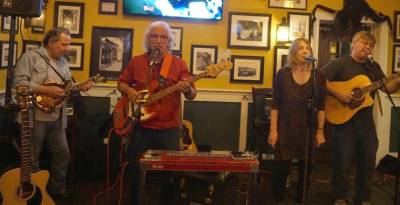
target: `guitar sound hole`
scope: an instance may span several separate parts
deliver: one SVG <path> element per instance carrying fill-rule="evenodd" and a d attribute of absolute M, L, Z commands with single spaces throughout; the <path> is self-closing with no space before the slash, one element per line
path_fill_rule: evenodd
<path fill-rule="evenodd" d="M 23 199 L 27 199 L 32 196 L 32 195 L 34 192 L 35 186 L 34 186 L 30 183 L 23 183 L 22 185 L 21 183 L 21 187 L 20 185 L 17 190 L 17 194 L 18 198 Z"/>
<path fill-rule="evenodd" d="M 357 100 L 363 97 L 363 93 L 361 89 L 360 88 L 356 88 L 352 90 L 353 95 L 352 93 L 352 95 L 354 100 Z"/>

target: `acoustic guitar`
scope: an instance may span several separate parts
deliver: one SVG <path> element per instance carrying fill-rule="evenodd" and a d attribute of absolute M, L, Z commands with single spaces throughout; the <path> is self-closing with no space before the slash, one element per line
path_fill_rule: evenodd
<path fill-rule="evenodd" d="M 42 111 L 46 113 L 50 113 L 55 111 L 55 110 L 63 105 L 65 99 L 73 92 L 79 91 L 81 87 L 85 84 L 86 84 L 86 81 L 84 82 L 74 84 L 70 81 L 66 81 L 66 82 L 62 84 L 51 82 L 46 82 L 41 85 L 48 86 L 56 86 L 61 88 L 64 89 L 65 95 L 61 97 L 55 98 L 45 94 L 40 94 L 34 95 L 33 101 L 38 108 Z M 107 79 L 99 74 L 96 75 L 91 77 L 88 80 L 93 83 L 103 82 Z"/>
<path fill-rule="evenodd" d="M 140 116 L 140 122 L 145 122 L 152 119 L 156 116 L 156 113 L 152 111 L 149 107 L 149 105 L 170 94 L 176 92 L 179 88 L 177 83 L 166 88 L 154 93 L 150 93 L 149 90 L 144 90 L 140 91 L 140 98 L 137 98 L 135 102 L 130 102 L 126 96 L 122 96 L 117 103 L 113 113 L 114 129 L 117 135 L 125 135 L 132 131 L 135 120 L 135 116 Z M 201 79 L 205 77 L 215 77 L 225 70 L 229 71 L 232 67 L 232 63 L 229 61 L 225 61 L 217 64 L 211 64 L 206 67 L 205 71 L 200 73 L 192 78 L 191 83 Z"/>
<path fill-rule="evenodd" d="M 372 83 L 368 77 L 364 75 L 359 75 L 347 81 L 330 82 L 333 86 L 341 90 L 352 92 L 353 100 L 348 103 L 342 103 L 337 99 L 333 97 L 328 95 L 325 102 L 325 110 L 326 118 L 330 123 L 335 124 L 342 124 L 346 122 L 352 118 L 360 109 L 373 105 L 373 100 L 369 93 L 373 91 L 382 87 L 382 82 L 385 84 L 399 77 L 400 73 L 396 73 L 388 77 L 376 82 Z"/>
<path fill-rule="evenodd" d="M 55 203 L 46 191 L 46 185 L 49 178 L 49 173 L 45 170 L 32 174 L 31 159 L 31 133 L 29 125 L 29 110 L 32 100 L 32 96 L 31 92 L 27 86 L 17 86 L 16 90 L 18 105 L 20 106 L 21 124 L 21 143 L 20 148 L 21 162 L 21 166 L 22 167 L 10 170 L 3 174 L 0 179 L 0 190 L 3 196 L 3 205 L 54 205 Z"/>
<path fill-rule="evenodd" d="M 198 150 L 193 137 L 193 126 L 191 122 L 187 120 L 182 120 L 181 136 L 180 141 L 180 150 L 182 150 L 190 152 L 198 152 Z"/>

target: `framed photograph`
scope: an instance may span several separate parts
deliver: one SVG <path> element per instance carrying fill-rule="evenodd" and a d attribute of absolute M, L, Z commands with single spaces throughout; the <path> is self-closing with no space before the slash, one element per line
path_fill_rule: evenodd
<path fill-rule="evenodd" d="M 1 32 L 5 33 L 6 32 L 10 32 L 11 26 L 11 16 L 6 16 L 2 15 L 1 20 L 2 18 L 1 23 Z M 20 19 L 19 17 L 16 17 L 15 22 L 16 33 L 18 33 L 19 27 L 19 23 L 18 23 Z"/>
<path fill-rule="evenodd" d="M 99 73 L 104 76 L 109 80 L 117 80 L 120 74 L 129 62 L 131 58 L 132 54 L 132 45 L 134 30 L 125 28 L 97 27 L 93 27 L 92 30 L 91 51 L 90 77 Z"/>
<path fill-rule="evenodd" d="M 84 13 L 84 3 L 68 2 L 63 2 L 57 1 L 55 2 L 54 25 L 56 27 L 61 27 L 69 29 L 71 33 L 71 37 L 76 38 L 82 38 L 83 32 L 83 25 L 84 19 L 83 21 Z"/>
<path fill-rule="evenodd" d="M 100 14 L 111 15 L 117 15 L 118 1 L 119 0 L 100 0 L 99 3 L 99 9 L 98 13 Z"/>
<path fill-rule="evenodd" d="M 70 69 L 73 70 L 83 70 L 84 54 L 84 43 L 71 43 L 70 46 L 70 52 L 66 55 L 67 61 L 68 59 Z"/>
<path fill-rule="evenodd" d="M 271 14 L 259 14 L 249 13 L 229 12 L 229 22 L 228 24 L 229 28 L 228 44 L 228 48 L 241 48 L 256 49 L 269 50 L 270 46 L 271 17 Z"/>
<path fill-rule="evenodd" d="M 43 9 L 40 16 L 36 18 L 31 18 L 30 22 L 31 26 L 31 31 L 34 33 L 44 33 L 45 29 L 45 10 Z"/>
<path fill-rule="evenodd" d="M 231 82 L 237 82 L 252 83 L 261 84 L 263 83 L 264 71 L 264 57 L 262 56 L 244 56 L 232 55 L 233 69 L 231 70 L 230 81 Z"/>
<path fill-rule="evenodd" d="M 268 5 L 268 7 L 275 8 L 282 8 L 295 9 L 306 10 L 307 8 L 307 0 L 269 0 Z"/>
<path fill-rule="evenodd" d="M 400 45 L 394 45 L 393 50 L 393 73 L 395 73 L 400 72 Z"/>
<path fill-rule="evenodd" d="M 1 50 L 0 51 L 1 52 L 0 55 L 1 58 L 0 65 L 1 68 L 7 68 L 8 66 L 9 48 L 9 42 L 7 41 L 0 41 Z M 17 51 L 18 45 L 16 41 L 14 47 L 13 62 L 13 66 L 15 66 L 17 57 Z"/>
<path fill-rule="evenodd" d="M 171 27 L 172 32 L 174 37 L 175 43 L 173 47 L 172 46 L 171 51 L 177 51 L 181 52 L 182 48 L 182 43 L 183 29 L 182 27 Z"/>
<path fill-rule="evenodd" d="M 394 36 L 393 34 L 394 38 L 393 41 L 398 42 L 400 42 L 400 11 L 395 11 L 394 14 Z"/>
<path fill-rule="evenodd" d="M 309 40 L 310 40 L 310 30 L 311 14 L 306 13 L 302 13 L 288 12 L 289 32 L 289 41 L 293 41 L 297 38 L 305 38 Z"/>
<path fill-rule="evenodd" d="M 196 75 L 200 73 L 205 71 L 207 66 L 211 64 L 215 64 L 217 60 L 217 56 L 218 48 L 217 46 L 201 45 L 192 45 L 191 48 L 191 63 L 190 70 L 192 74 Z"/>
<path fill-rule="evenodd" d="M 274 49 L 274 59 L 273 76 L 273 80 L 278 70 L 284 66 L 285 66 L 286 62 L 288 56 L 289 48 L 288 46 L 275 46 Z"/>
<path fill-rule="evenodd" d="M 25 53 L 27 51 L 36 49 L 40 48 L 41 44 L 41 42 L 39 41 L 38 41 L 27 40 L 23 41 L 22 53 Z"/>

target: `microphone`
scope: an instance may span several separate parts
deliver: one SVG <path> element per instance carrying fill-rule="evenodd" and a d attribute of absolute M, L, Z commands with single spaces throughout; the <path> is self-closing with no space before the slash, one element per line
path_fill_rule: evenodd
<path fill-rule="evenodd" d="M 307 61 L 314 62 L 318 60 L 311 55 L 308 56 L 305 57 L 305 58 Z"/>
<path fill-rule="evenodd" d="M 370 53 L 368 56 L 368 60 L 372 65 L 374 62 L 373 57 Z"/>
<path fill-rule="evenodd" d="M 155 49 L 151 51 L 151 59 L 149 65 L 151 66 L 157 63 L 158 63 L 159 60 L 160 50 L 159 48 L 155 48 Z"/>

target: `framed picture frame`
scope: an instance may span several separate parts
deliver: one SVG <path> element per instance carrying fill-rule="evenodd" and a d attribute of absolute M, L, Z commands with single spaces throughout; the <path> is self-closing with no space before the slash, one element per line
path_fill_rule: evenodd
<path fill-rule="evenodd" d="M 177 51 L 181 52 L 182 50 L 182 42 L 183 32 L 183 28 L 181 27 L 171 27 L 172 32 L 174 37 L 175 43 L 173 47 L 172 46 L 171 51 Z"/>
<path fill-rule="evenodd" d="M 98 12 L 99 14 L 110 15 L 117 15 L 118 5 L 118 1 L 116 0 L 100 0 L 99 3 L 99 8 Z"/>
<path fill-rule="evenodd" d="M 11 26 L 11 16 L 8 16 L 2 15 L 1 20 L 1 32 L 5 33 L 10 32 Z M 18 17 L 15 18 L 15 23 L 16 33 L 18 33 L 19 29 L 19 24 L 20 18 Z"/>
<path fill-rule="evenodd" d="M 393 39 L 394 37 L 393 41 L 398 42 L 400 42 L 400 11 L 394 11 L 394 32 Z"/>
<path fill-rule="evenodd" d="M 228 48 L 235 48 L 256 49 L 269 50 L 270 46 L 271 17 L 271 14 L 242 13 L 238 12 L 229 12 L 229 20 L 228 27 L 229 25 L 228 34 Z"/>
<path fill-rule="evenodd" d="M 0 62 L 0 68 L 7 68 L 8 66 L 9 48 L 9 42 L 7 41 L 0 41 L 1 50 L 0 51 L 0 55 L 1 59 Z M 16 42 L 15 41 L 14 50 L 13 61 L 13 65 L 14 67 L 16 63 L 17 55 L 18 43 Z"/>
<path fill-rule="evenodd" d="M 246 56 L 232 55 L 233 69 L 231 69 L 230 82 L 237 82 L 250 83 L 261 84 L 263 83 L 264 73 L 264 57 L 262 56 Z"/>
<path fill-rule="evenodd" d="M 205 71 L 207 66 L 211 64 L 215 64 L 217 60 L 218 48 L 217 46 L 205 45 L 192 45 L 191 48 L 191 59 L 190 70 L 192 74 L 196 75 L 200 73 Z"/>
<path fill-rule="evenodd" d="M 286 62 L 288 55 L 289 50 L 289 46 L 275 46 L 274 49 L 274 59 L 273 76 L 273 80 L 275 76 L 279 69 L 283 67 L 286 63 Z"/>
<path fill-rule="evenodd" d="M 126 28 L 100 27 L 92 27 L 91 54 L 90 73 L 90 77 L 99 73 L 104 76 L 109 80 L 117 80 L 120 74 L 129 62 L 131 58 L 132 54 L 132 45 L 134 30 Z"/>
<path fill-rule="evenodd" d="M 67 61 L 68 59 L 70 69 L 73 70 L 83 70 L 84 56 L 84 43 L 71 43 L 70 46 L 70 52 L 66 55 Z"/>
<path fill-rule="evenodd" d="M 310 34 L 311 34 L 310 30 L 311 14 L 306 13 L 288 12 L 289 32 L 289 41 L 293 41 L 297 38 L 305 38 L 309 40 L 310 40 Z"/>
<path fill-rule="evenodd" d="M 23 42 L 22 53 L 25 53 L 27 51 L 36 49 L 40 48 L 41 44 L 41 42 L 40 41 L 26 40 L 24 41 Z"/>
<path fill-rule="evenodd" d="M 400 45 L 394 45 L 393 48 L 393 70 L 392 68 L 393 73 L 397 73 L 400 72 Z"/>
<path fill-rule="evenodd" d="M 34 33 L 44 33 L 45 29 L 45 20 L 46 16 L 45 14 L 45 10 L 43 9 L 40 16 L 36 18 L 31 18 L 30 23 L 31 27 L 31 31 Z"/>
<path fill-rule="evenodd" d="M 83 34 L 84 12 L 84 3 L 70 2 L 63 2 L 57 1 L 55 2 L 54 17 L 54 26 L 57 27 L 61 27 L 69 29 L 71 33 L 71 37 L 76 38 L 82 38 Z"/>
<path fill-rule="evenodd" d="M 307 0 L 268 0 L 268 7 L 273 8 L 280 8 L 293 9 L 306 10 L 307 8 Z"/>

